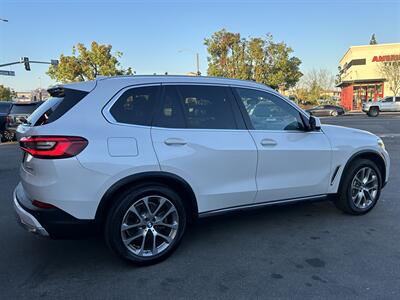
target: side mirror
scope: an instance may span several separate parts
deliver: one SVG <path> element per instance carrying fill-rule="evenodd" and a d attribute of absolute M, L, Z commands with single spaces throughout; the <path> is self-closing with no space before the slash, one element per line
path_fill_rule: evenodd
<path fill-rule="evenodd" d="M 308 120 L 308 127 L 309 131 L 319 131 L 321 128 L 321 124 L 319 118 L 313 117 L 315 116 L 310 115 L 309 119 Z"/>

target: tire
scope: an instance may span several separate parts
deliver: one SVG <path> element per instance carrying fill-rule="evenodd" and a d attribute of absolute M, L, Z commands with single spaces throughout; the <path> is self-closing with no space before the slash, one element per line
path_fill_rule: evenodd
<path fill-rule="evenodd" d="M 334 117 L 338 116 L 338 112 L 335 110 L 333 111 L 331 111 L 330 115 Z"/>
<path fill-rule="evenodd" d="M 11 131 L 7 130 L 5 130 L 2 134 L 2 142 L 10 142 L 14 140 L 15 138 L 15 133 Z"/>
<path fill-rule="evenodd" d="M 139 265 L 150 265 L 161 261 L 167 258 L 176 249 L 180 242 L 186 229 L 187 222 L 186 211 L 181 199 L 178 194 L 166 186 L 158 184 L 150 184 L 132 187 L 126 190 L 117 197 L 107 216 L 104 231 L 106 243 L 119 257 Z M 157 246 L 154 247 L 154 239 Z M 163 226 L 167 225 L 171 227 Z"/>
<path fill-rule="evenodd" d="M 379 108 L 377 107 L 371 107 L 368 112 L 368 114 L 367 112 L 368 116 L 373 117 L 377 117 L 379 114 Z"/>
<path fill-rule="evenodd" d="M 338 194 L 334 202 L 335 206 L 339 209 L 348 214 L 355 215 L 362 215 L 367 213 L 373 209 L 379 199 L 382 185 L 382 176 L 380 170 L 373 161 L 366 159 L 355 159 L 345 171 L 343 175 Z M 364 178 L 368 179 L 364 183 Z M 362 174 L 366 175 L 363 178 Z M 367 182 L 372 181 L 371 184 Z M 356 188 L 353 184 L 357 185 Z M 368 192 L 365 190 L 369 189 Z"/>

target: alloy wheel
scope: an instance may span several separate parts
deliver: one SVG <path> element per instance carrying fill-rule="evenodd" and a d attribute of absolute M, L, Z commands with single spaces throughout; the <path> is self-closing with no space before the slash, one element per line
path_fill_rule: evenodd
<path fill-rule="evenodd" d="M 373 168 L 367 167 L 363 167 L 357 172 L 352 181 L 351 188 L 351 193 L 353 204 L 358 208 L 363 210 L 367 209 L 374 203 L 376 199 L 378 194 L 378 190 L 379 186 L 378 177 L 376 173 Z"/>
<path fill-rule="evenodd" d="M 121 226 L 121 235 L 123 243 L 128 250 L 135 255 L 142 257 L 151 257 L 160 254 L 170 247 L 177 236 L 179 221 L 178 211 L 172 202 L 163 196 L 155 195 L 151 195 L 142 198 L 133 203 L 124 215 Z"/>

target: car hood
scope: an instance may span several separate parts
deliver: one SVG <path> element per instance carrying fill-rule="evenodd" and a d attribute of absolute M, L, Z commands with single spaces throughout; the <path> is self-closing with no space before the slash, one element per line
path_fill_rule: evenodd
<path fill-rule="evenodd" d="M 321 127 L 322 131 L 328 135 L 328 136 L 335 135 L 344 136 L 364 137 L 368 139 L 369 138 L 376 140 L 377 136 L 376 135 L 372 133 L 367 131 L 354 128 L 347 127 L 335 125 L 330 125 L 322 124 Z"/>

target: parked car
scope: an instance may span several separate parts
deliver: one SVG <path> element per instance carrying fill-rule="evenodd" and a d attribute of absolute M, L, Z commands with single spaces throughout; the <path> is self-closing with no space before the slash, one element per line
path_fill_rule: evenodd
<path fill-rule="evenodd" d="M 35 109 L 39 107 L 43 102 L 43 101 L 39 102 L 35 102 L 23 103 L 14 102 L 8 115 L 6 125 L 6 129 L 9 141 L 10 140 L 15 140 L 15 135 L 17 127 L 21 124 L 25 122 Z"/>
<path fill-rule="evenodd" d="M 313 108 L 306 110 L 308 112 L 312 115 L 317 116 L 334 116 L 343 115 L 346 113 L 345 112 L 344 108 L 340 106 L 330 105 L 320 105 Z"/>
<path fill-rule="evenodd" d="M 303 201 L 331 199 L 340 210 L 353 215 L 362 215 L 373 209 L 388 179 L 390 160 L 382 140 L 373 134 L 355 129 L 321 124 L 318 118 L 311 116 L 269 87 L 254 82 L 210 77 L 170 76 L 130 76 L 104 78 L 86 82 L 63 85 L 49 91 L 52 97 L 36 110 L 17 130 L 21 136 L 20 146 L 24 153 L 20 171 L 21 183 L 15 188 L 13 203 L 22 225 L 29 231 L 54 238 L 86 233 L 102 232 L 109 247 L 121 257 L 138 264 L 151 264 L 164 259 L 176 249 L 188 224 L 199 218 L 249 208 Z"/>
<path fill-rule="evenodd" d="M 366 113 L 369 117 L 374 117 L 378 116 L 380 112 L 400 112 L 400 96 L 388 96 L 381 100 L 375 102 L 373 101 L 364 102 L 362 105 L 362 111 Z"/>
<path fill-rule="evenodd" d="M 6 132 L 6 127 L 7 119 L 9 112 L 12 106 L 12 102 L 6 101 L 1 101 L 0 104 L 0 136 L 1 142 L 9 141 L 9 135 L 7 130 Z"/>

